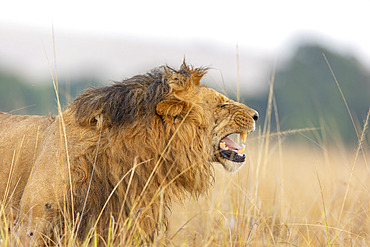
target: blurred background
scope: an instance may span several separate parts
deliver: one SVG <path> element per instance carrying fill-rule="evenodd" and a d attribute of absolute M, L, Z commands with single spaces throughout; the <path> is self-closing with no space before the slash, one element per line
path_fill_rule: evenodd
<path fill-rule="evenodd" d="M 302 139 L 314 144 L 324 142 L 341 142 L 347 145 L 355 145 L 357 141 L 356 130 L 361 131 L 370 103 L 370 36 L 368 30 L 370 2 L 365 0 L 343 1 L 295 1 L 291 0 L 271 1 L 266 0 L 260 1 L 239 0 L 221 1 L 198 0 L 178 1 L 163 0 L 153 1 L 46 1 L 38 0 L 32 1 L 16 0 L 3 2 L 0 9 L 0 111 L 16 114 L 56 114 L 57 110 L 52 78 L 57 78 L 61 100 L 64 106 L 87 87 L 107 84 L 146 72 L 154 67 L 166 64 L 177 69 L 184 59 L 195 66 L 205 66 L 213 68 L 203 81 L 208 86 L 223 92 L 233 99 L 238 99 L 237 88 L 240 84 L 240 101 L 259 111 L 261 116 L 259 129 L 263 127 L 271 84 L 273 82 L 273 100 L 274 104 L 271 125 L 272 132 L 310 128 L 316 128 L 308 133 L 304 132 L 288 137 L 295 140 Z M 354 127 L 340 92 L 324 56 L 330 64 L 340 86 L 354 120 Z"/>

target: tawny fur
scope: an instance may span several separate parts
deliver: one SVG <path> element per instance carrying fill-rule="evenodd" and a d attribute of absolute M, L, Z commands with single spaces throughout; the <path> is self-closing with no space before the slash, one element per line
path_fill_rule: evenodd
<path fill-rule="evenodd" d="M 112 217 L 126 227 L 127 238 L 136 237 L 146 240 L 150 239 L 158 228 L 158 222 L 166 222 L 166 216 L 159 220 L 160 211 L 169 206 L 172 197 L 182 198 L 187 195 L 198 195 L 206 191 L 210 185 L 212 174 L 211 161 L 218 161 L 216 152 L 220 138 L 232 132 L 242 133 L 254 130 L 253 110 L 229 99 L 213 90 L 199 84 L 200 80 L 207 70 L 203 68 L 193 68 L 184 64 L 178 71 L 165 66 L 156 69 L 147 74 L 134 77 L 106 87 L 88 89 L 74 100 L 56 119 L 39 116 L 18 116 L 7 114 L 0 114 L 0 197 L 7 209 L 16 219 L 16 229 L 22 242 L 40 243 L 41 235 L 49 236 L 53 228 L 63 218 L 74 217 L 77 234 L 83 237 L 98 220 L 97 229 L 104 236 L 104 230 Z M 219 106 L 225 103 L 232 105 L 227 111 Z M 237 116 L 241 112 L 244 117 L 235 119 L 231 116 Z"/>

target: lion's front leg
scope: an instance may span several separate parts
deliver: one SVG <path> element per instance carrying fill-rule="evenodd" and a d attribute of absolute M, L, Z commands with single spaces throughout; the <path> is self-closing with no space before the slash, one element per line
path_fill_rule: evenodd
<path fill-rule="evenodd" d="M 59 218 L 60 210 L 63 206 L 61 191 L 55 190 L 55 184 L 47 188 L 40 188 L 40 184 L 38 183 L 38 179 L 35 179 L 30 182 L 28 186 L 24 192 L 21 200 L 20 209 L 16 222 L 15 228 L 18 236 L 17 236 L 21 244 L 26 246 L 33 245 L 42 245 L 49 241 L 56 222 Z"/>
<path fill-rule="evenodd" d="M 25 213 L 20 213 L 17 219 L 15 227 L 16 236 L 21 246 L 37 246 L 46 245 L 51 235 L 52 227 L 52 223 L 54 220 L 54 212 L 47 212 L 52 210 L 48 204 L 44 206 L 37 204 L 32 207 L 24 207 Z"/>
<path fill-rule="evenodd" d="M 41 155 L 35 164 L 32 173 L 28 179 L 28 183 L 23 192 L 20 204 L 19 212 L 17 217 L 15 229 L 18 234 L 18 238 L 21 244 L 26 246 L 33 245 L 42 245 L 45 241 L 49 241 L 57 222 L 59 221 L 61 209 L 66 208 L 65 199 L 68 197 L 65 195 L 67 190 L 65 180 L 64 172 L 58 162 L 49 162 L 55 157 L 52 152 L 48 152 L 45 156 Z"/>

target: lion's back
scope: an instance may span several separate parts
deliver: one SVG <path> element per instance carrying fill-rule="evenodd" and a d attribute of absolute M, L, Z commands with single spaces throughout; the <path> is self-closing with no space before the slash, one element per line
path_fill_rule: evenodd
<path fill-rule="evenodd" d="M 51 123 L 53 119 L 43 116 L 13 115 L 12 114 L 0 113 L 0 197 L 2 200 L 6 189 L 8 196 L 17 188 L 11 199 L 17 201 L 19 200 L 24 187 L 26 183 L 34 161 L 37 155 L 37 151 L 44 136 L 44 132 Z"/>
<path fill-rule="evenodd" d="M 36 135 L 38 130 L 41 131 L 48 127 L 53 119 L 44 116 L 32 115 L 14 115 L 0 112 L 0 143 L 4 145 L 3 141 L 12 141 L 10 142 L 16 141 L 17 137 L 30 136 Z"/>

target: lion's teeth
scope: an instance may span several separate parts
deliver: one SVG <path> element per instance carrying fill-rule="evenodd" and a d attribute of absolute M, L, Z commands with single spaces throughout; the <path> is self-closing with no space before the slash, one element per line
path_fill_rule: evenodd
<path fill-rule="evenodd" d="M 238 154 L 243 155 L 245 150 L 245 146 L 246 145 L 242 144 L 242 148 L 238 150 L 237 149 Z"/>
<path fill-rule="evenodd" d="M 241 142 L 245 143 L 247 138 L 247 133 L 240 133 L 240 136 Z"/>
<path fill-rule="evenodd" d="M 220 145 L 220 146 L 223 150 L 227 150 L 230 148 L 227 147 L 225 142 L 221 142 Z"/>

